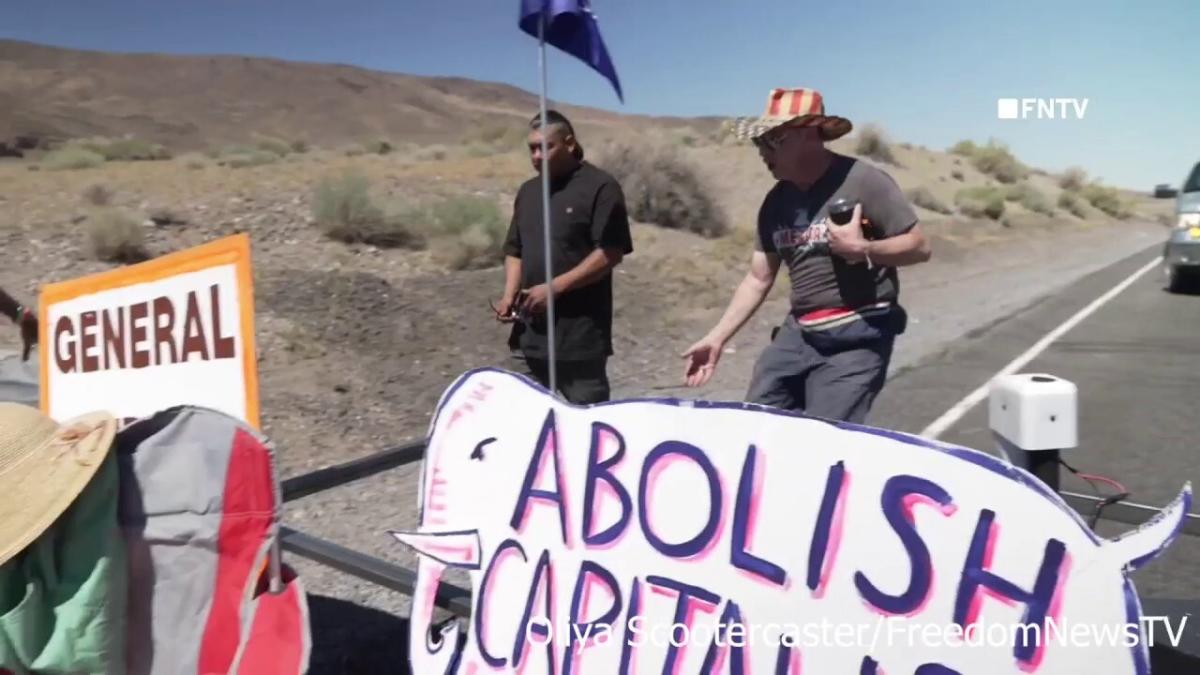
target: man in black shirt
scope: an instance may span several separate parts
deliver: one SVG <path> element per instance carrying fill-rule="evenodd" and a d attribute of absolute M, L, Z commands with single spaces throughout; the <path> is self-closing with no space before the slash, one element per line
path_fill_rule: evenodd
<path fill-rule="evenodd" d="M 612 270 L 633 248 L 623 191 L 615 178 L 586 161 L 569 120 L 556 111 L 548 111 L 545 126 L 538 115 L 531 121 L 528 141 L 533 167 L 539 173 L 519 187 L 505 246 L 505 291 L 496 309 L 499 320 L 514 323 L 508 346 L 523 353 L 529 373 L 544 386 L 549 386 L 547 296 L 554 290 L 556 384 L 568 401 L 582 405 L 610 400 L 610 388 L 607 376 L 607 358 L 613 354 L 611 330 L 613 309 Z M 548 289 L 545 277 L 542 172 L 542 134 L 545 133 L 550 190 L 552 280 Z"/>

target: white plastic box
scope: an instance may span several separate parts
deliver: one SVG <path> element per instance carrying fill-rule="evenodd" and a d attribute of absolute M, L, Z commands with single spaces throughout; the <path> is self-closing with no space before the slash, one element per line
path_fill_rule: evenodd
<path fill-rule="evenodd" d="M 1035 451 L 1074 448 L 1077 444 L 1077 386 L 1071 382 L 1047 374 L 1033 373 L 1003 376 L 993 383 L 989 400 L 989 425 L 992 431 L 1016 448 L 1027 451 Z"/>

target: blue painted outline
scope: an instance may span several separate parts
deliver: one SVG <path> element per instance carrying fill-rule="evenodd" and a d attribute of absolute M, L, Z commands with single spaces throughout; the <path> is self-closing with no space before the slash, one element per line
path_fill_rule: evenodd
<path fill-rule="evenodd" d="M 878 436 L 902 443 L 936 451 L 973 464 L 1030 489 L 1044 497 L 1072 519 L 1091 543 L 1099 547 L 1110 541 L 1099 537 L 1087 526 L 1081 515 L 1068 505 L 1063 498 L 1030 473 L 984 452 L 967 447 L 933 441 L 909 434 L 864 425 L 833 420 L 796 411 L 789 411 L 751 403 L 667 398 L 629 398 L 587 405 L 573 404 L 556 395 L 526 375 L 495 367 L 480 367 L 467 370 L 451 384 L 440 398 L 426 435 L 426 451 L 419 486 L 418 530 L 424 526 L 424 488 L 430 442 L 447 403 L 461 387 L 477 375 L 494 373 L 517 380 L 534 390 L 553 399 L 557 406 L 578 410 L 586 410 L 638 403 L 705 409 L 741 410 L 823 422 L 840 429 Z M 1149 675 L 1149 653 L 1144 632 L 1140 626 L 1141 608 L 1134 584 L 1127 574 L 1123 574 L 1127 622 L 1139 624 L 1140 641 L 1131 650 L 1137 675 Z M 1163 551 L 1175 541 L 1181 531 L 1191 504 L 1191 487 L 1186 485 L 1180 494 L 1185 501 L 1184 516 L 1158 549 L 1133 561 L 1135 569 Z M 1123 536 L 1129 536 L 1157 521 L 1163 515 L 1161 510 L 1159 515 Z M 1127 563 L 1123 572 L 1132 570 Z"/>

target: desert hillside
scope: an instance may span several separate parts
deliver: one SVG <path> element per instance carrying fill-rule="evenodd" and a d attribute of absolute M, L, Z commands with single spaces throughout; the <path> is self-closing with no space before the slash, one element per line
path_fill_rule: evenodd
<path fill-rule="evenodd" d="M 87 53 L 0 41 L 0 140 L 33 135 L 42 143 L 0 163 L 0 287 L 33 302 L 42 283 L 74 278 L 244 231 L 252 237 L 263 419 L 266 430 L 278 440 L 286 475 L 365 454 L 423 431 L 441 391 L 467 368 L 490 365 L 514 368 L 505 345 L 507 332 L 487 308 L 503 288 L 500 247 L 517 187 L 532 175 L 521 128 L 537 98 L 512 87 L 460 80 L 419 78 L 346 67 L 232 57 L 183 57 Z M 682 392 L 680 352 L 718 320 L 748 258 L 753 217 L 771 180 L 754 149 L 723 135 L 719 120 L 639 118 L 567 107 L 577 117 L 589 159 L 621 179 L 635 223 L 635 253 L 618 269 L 613 384 L 618 395 L 739 396 L 752 354 L 743 339 L 711 391 Z M 923 148 L 865 126 L 831 147 L 886 169 L 910 196 L 934 242 L 934 262 L 903 274 L 911 294 L 955 284 L 991 270 L 1053 265 L 1055 258 L 1165 218 L 1170 203 L 1096 184 L 1081 169 L 1055 175 L 1024 165 L 999 143 L 967 138 L 953 148 Z M 955 312 L 947 340 L 994 319 L 986 302 Z M 779 284 L 747 335 L 761 337 L 781 315 L 785 284 Z M 466 100 L 486 101 L 496 115 L 463 116 Z M 12 331 L 1 330 L 0 347 L 14 346 Z"/>
<path fill-rule="evenodd" d="M 506 85 L 453 78 L 434 78 L 373 71 L 347 65 L 306 63 L 225 55 L 189 56 L 108 53 L 67 49 L 0 39 L 0 143 L 28 137 L 51 143 L 77 137 L 130 135 L 177 151 L 248 142 L 263 136 L 322 145 L 357 143 L 378 139 L 424 142 L 458 142 L 471 127 L 522 123 L 538 110 L 538 95 Z M 702 129 L 712 129 L 714 121 L 623 116 L 592 109 L 561 106 L 585 127 L 618 128 L 695 125 Z"/>

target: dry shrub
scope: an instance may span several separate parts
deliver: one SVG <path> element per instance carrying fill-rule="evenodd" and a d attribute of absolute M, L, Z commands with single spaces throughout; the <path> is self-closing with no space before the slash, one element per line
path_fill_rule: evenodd
<path fill-rule="evenodd" d="M 918 187 L 907 191 L 907 197 L 912 203 L 922 208 L 942 214 L 949 214 L 953 213 L 953 209 L 938 199 L 931 191 L 924 187 Z"/>
<path fill-rule="evenodd" d="M 1131 215 L 1131 209 L 1121 198 L 1116 189 L 1104 186 L 1098 183 L 1091 183 L 1082 189 L 1081 196 L 1089 202 L 1096 208 L 1110 216 L 1120 219 L 1128 219 Z"/>
<path fill-rule="evenodd" d="M 431 249 L 434 259 L 448 268 L 453 270 L 476 269 L 491 267 L 504 261 L 503 243 L 507 233 L 507 224 L 495 200 L 482 196 L 463 195 L 446 198 L 432 208 L 430 223 Z"/>
<path fill-rule="evenodd" d="M 49 170 L 74 170 L 101 167 L 106 162 L 105 157 L 99 153 L 76 146 L 68 146 L 49 152 L 42 160 L 42 166 Z"/>
<path fill-rule="evenodd" d="M 83 197 L 86 203 L 95 206 L 107 206 L 112 203 L 113 195 L 112 190 L 102 184 L 93 184 L 84 191 Z"/>
<path fill-rule="evenodd" d="M 415 153 L 415 158 L 419 161 L 441 161 L 447 158 L 447 148 L 443 145 L 435 145 L 423 147 Z"/>
<path fill-rule="evenodd" d="M 394 147 L 387 139 L 374 139 L 364 143 L 362 147 L 365 152 L 369 154 L 386 155 L 393 151 Z"/>
<path fill-rule="evenodd" d="M 171 159 L 172 155 L 164 146 L 135 138 L 109 139 L 98 138 L 76 141 L 74 145 L 96 153 L 104 157 L 108 161 L 147 161 Z"/>
<path fill-rule="evenodd" d="M 1087 175 L 1086 171 L 1078 167 L 1070 167 L 1059 176 L 1058 183 L 1059 187 L 1064 190 L 1073 191 L 1080 191 L 1087 182 Z"/>
<path fill-rule="evenodd" d="M 987 146 L 976 147 L 971 156 L 972 163 L 980 172 L 993 177 L 1000 182 L 1009 184 L 1018 182 L 1028 176 L 1028 169 L 1015 158 L 1004 145 L 991 140 Z"/>
<path fill-rule="evenodd" d="M 474 158 L 491 156 L 497 154 L 497 150 L 492 146 L 479 142 L 474 142 L 465 146 L 465 156 Z"/>
<path fill-rule="evenodd" d="M 1079 218 L 1086 218 L 1089 213 L 1084 200 L 1076 193 L 1072 191 L 1064 191 L 1059 194 L 1057 202 L 1058 206 Z"/>
<path fill-rule="evenodd" d="M 616 142 L 601 147 L 593 161 L 596 166 L 609 173 L 620 183 L 625 196 L 630 217 L 637 221 L 655 224 L 665 228 L 691 231 L 706 237 L 720 237 L 729 231 L 727 216 L 712 197 L 713 191 L 701 177 L 699 172 L 681 153 L 678 147 L 665 143 L 649 141 L 635 144 Z"/>
<path fill-rule="evenodd" d="M 287 156 L 292 152 L 291 145 L 287 142 L 283 140 L 271 137 L 264 137 L 257 140 L 255 144 L 256 150 L 273 154 L 281 158 Z"/>
<path fill-rule="evenodd" d="M 958 155 L 969 158 L 973 156 L 979 148 L 972 140 L 961 140 L 949 149 L 950 154 Z"/>
<path fill-rule="evenodd" d="M 882 130 L 874 125 L 868 125 L 859 130 L 855 151 L 859 155 L 892 165 L 898 165 L 890 146 Z"/>
<path fill-rule="evenodd" d="M 955 181 L 963 182 L 965 179 L 964 173 L 960 170 L 956 170 L 951 171 L 951 176 Z"/>
<path fill-rule="evenodd" d="M 233 154 L 228 156 L 219 162 L 222 165 L 237 169 L 255 167 L 279 162 L 280 156 L 274 153 L 261 150 L 253 150 L 248 152 Z"/>
<path fill-rule="evenodd" d="M 146 260 L 149 256 L 145 248 L 144 234 L 142 225 L 130 215 L 115 209 L 103 209 L 94 213 L 89 221 L 88 230 L 89 241 L 93 255 L 98 259 L 109 262 L 130 263 Z"/>
<path fill-rule="evenodd" d="M 1005 197 L 1009 201 L 1018 202 L 1027 209 L 1035 213 L 1049 216 L 1054 214 L 1054 209 L 1048 198 L 1044 194 L 1028 183 L 1023 182 L 1010 186 L 1006 191 Z"/>
<path fill-rule="evenodd" d="M 964 214 L 971 217 L 987 217 L 997 221 L 1003 216 L 1005 209 L 1005 192 L 998 187 L 988 186 L 977 186 L 960 190 L 955 197 L 955 203 Z"/>
<path fill-rule="evenodd" d="M 476 156 L 507 153 L 521 149 L 524 145 L 527 135 L 526 127 L 519 125 L 502 125 L 498 124 L 482 128 L 464 137 L 461 144 L 470 148 L 469 154 Z"/>
<path fill-rule="evenodd" d="M 365 176 L 349 171 L 338 178 L 326 178 L 318 185 L 313 202 L 314 219 L 316 224 L 327 237 L 347 243 L 362 243 L 382 247 L 420 248 L 424 242 L 416 229 L 410 213 L 387 213 L 373 201 L 370 192 L 370 184 Z"/>

